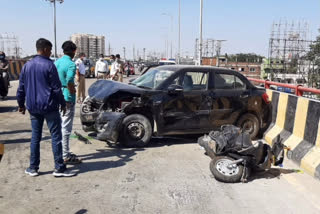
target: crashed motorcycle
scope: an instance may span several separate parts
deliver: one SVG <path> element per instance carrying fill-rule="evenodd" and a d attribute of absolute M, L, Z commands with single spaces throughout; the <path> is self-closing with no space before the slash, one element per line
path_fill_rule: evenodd
<path fill-rule="evenodd" d="M 205 150 L 207 155 L 212 159 L 210 163 L 210 170 L 215 178 L 216 180 L 227 183 L 246 182 L 252 171 L 264 171 L 270 169 L 272 165 L 277 166 L 283 163 L 284 157 L 284 149 L 287 149 L 279 137 L 272 147 L 260 141 L 253 144 L 250 138 L 249 134 L 241 132 L 239 128 L 232 125 L 226 125 L 221 127 L 221 131 L 211 131 L 209 135 L 205 135 L 199 138 L 198 142 Z"/>

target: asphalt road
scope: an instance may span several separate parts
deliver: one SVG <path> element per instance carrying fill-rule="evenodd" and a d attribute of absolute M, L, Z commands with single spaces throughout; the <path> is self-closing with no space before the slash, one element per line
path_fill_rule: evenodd
<path fill-rule="evenodd" d="M 0 213 L 4 214 L 33 213 L 75 213 L 79 214 L 88 213 L 165 213 L 215 213 L 219 214 L 232 213 L 268 213 L 272 214 L 285 213 L 293 213 L 316 214 L 320 213 L 320 182 L 301 171 L 290 162 L 285 162 L 283 168 L 274 168 L 270 172 L 256 175 L 247 183 L 229 184 L 220 183 L 213 178 L 209 169 L 210 160 L 196 143 L 196 139 L 188 138 L 184 139 L 162 138 L 153 139 L 151 144 L 148 148 L 136 149 L 110 147 L 103 142 L 92 140 L 92 144 L 86 144 L 75 139 L 71 139 L 71 150 L 83 159 L 83 164 L 69 167 L 79 172 L 78 176 L 70 178 L 54 178 L 52 174 L 53 162 L 49 132 L 45 124 L 41 153 L 40 177 L 30 177 L 23 173 L 29 162 L 29 145 L 31 134 L 29 115 L 22 115 L 17 112 L 15 94 L 18 82 L 12 82 L 9 99 L 5 101 L 0 101 L 0 142 L 5 143 L 5 152 L 0 165 Z M 74 130 L 81 131 L 79 116 L 78 104 L 74 124 Z M 95 80 L 89 79 L 85 82 L 89 85 Z"/>

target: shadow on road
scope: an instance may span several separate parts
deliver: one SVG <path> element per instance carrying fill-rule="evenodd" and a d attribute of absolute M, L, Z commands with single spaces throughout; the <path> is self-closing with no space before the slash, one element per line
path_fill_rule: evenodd
<path fill-rule="evenodd" d="M 155 137 L 151 139 L 150 144 L 146 147 L 152 147 L 150 148 L 156 147 L 169 146 L 181 144 L 188 144 L 197 143 L 198 136 L 190 135 L 192 136 L 184 137 Z"/>
<path fill-rule="evenodd" d="M 84 161 L 80 164 L 74 166 L 69 169 L 74 169 L 78 170 L 78 173 L 84 173 L 94 171 L 98 171 L 105 170 L 111 168 L 115 168 L 120 167 L 126 165 L 126 163 L 133 160 L 132 157 L 138 153 L 136 152 L 143 151 L 145 150 L 142 148 L 130 148 L 132 149 L 126 148 L 128 149 L 120 148 L 116 148 L 114 149 L 104 149 L 96 150 L 97 152 L 89 154 L 83 155 L 79 155 L 79 157 Z M 117 160 L 96 161 L 92 162 L 86 162 L 86 160 L 95 160 L 107 158 L 109 157 L 116 157 L 119 159 Z"/>
<path fill-rule="evenodd" d="M 28 129 L 30 130 L 20 130 L 6 131 L 0 132 L 0 135 L 8 135 L 22 133 L 28 132 L 32 132 L 32 130 Z"/>
<path fill-rule="evenodd" d="M 15 107 L 9 106 L 11 107 L 7 106 L 1 106 L 0 109 L 0 113 L 16 112 L 17 112 L 18 108 L 19 107 Z"/>
<path fill-rule="evenodd" d="M 12 100 L 16 100 L 16 96 L 8 96 L 3 100 L 1 101 Z"/>
<path fill-rule="evenodd" d="M 86 209 L 82 209 L 74 213 L 77 214 L 83 214 L 88 213 L 88 210 Z"/>
<path fill-rule="evenodd" d="M 27 143 L 31 142 L 31 138 L 19 138 L 21 139 L 17 139 L 3 140 L 2 143 L 4 144 L 8 144 L 23 143 Z M 44 138 L 43 136 L 41 141 L 43 141 L 51 139 L 51 137 L 49 136 L 45 136 Z"/>
<path fill-rule="evenodd" d="M 250 182 L 259 179 L 271 179 L 276 178 L 280 179 L 280 175 L 282 174 L 286 174 L 297 173 L 297 170 L 293 169 L 289 169 L 275 168 L 270 168 L 272 169 L 262 172 L 253 172 L 251 176 L 248 178 L 248 182 Z"/>

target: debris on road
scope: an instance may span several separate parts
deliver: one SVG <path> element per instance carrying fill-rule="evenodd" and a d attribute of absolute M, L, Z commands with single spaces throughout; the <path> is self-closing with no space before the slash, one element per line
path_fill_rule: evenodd
<path fill-rule="evenodd" d="M 90 140 L 88 139 L 89 137 L 88 138 L 83 136 L 83 135 L 76 131 L 74 131 L 75 136 L 81 141 L 85 143 L 86 144 L 92 144 Z"/>

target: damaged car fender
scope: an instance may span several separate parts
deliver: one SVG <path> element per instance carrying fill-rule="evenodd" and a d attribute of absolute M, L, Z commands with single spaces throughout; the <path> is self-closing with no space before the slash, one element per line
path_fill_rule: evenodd
<path fill-rule="evenodd" d="M 97 138 L 98 140 L 109 141 L 117 142 L 121 130 L 123 119 L 124 119 L 126 115 L 125 113 L 113 112 L 102 112 L 98 117 L 96 122 L 94 126 L 95 126 L 95 130 L 97 131 Z"/>

